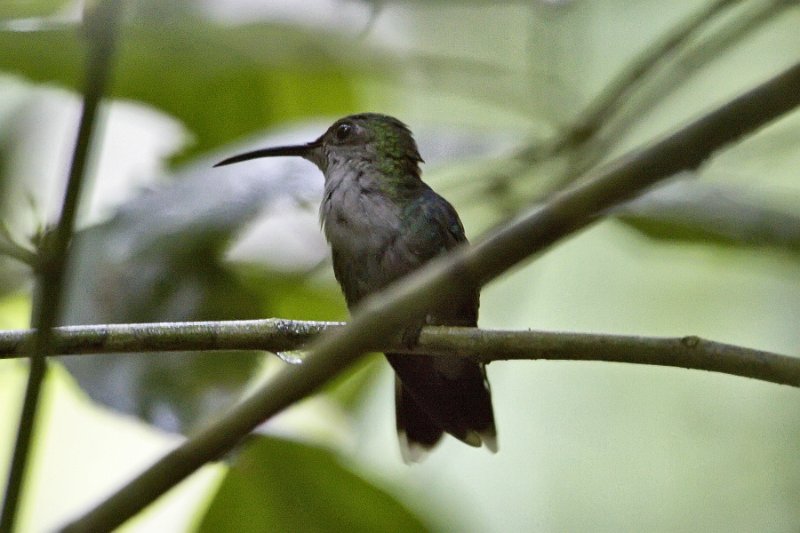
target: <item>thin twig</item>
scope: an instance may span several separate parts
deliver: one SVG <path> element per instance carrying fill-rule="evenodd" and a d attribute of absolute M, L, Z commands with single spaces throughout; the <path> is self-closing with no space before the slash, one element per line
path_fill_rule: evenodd
<path fill-rule="evenodd" d="M 537 208 L 471 247 L 456 249 L 378 294 L 365 300 L 348 326 L 324 335 L 312 343 L 303 365 L 287 366 L 267 384 L 255 391 L 226 415 L 168 454 L 92 510 L 67 526 L 66 531 L 94 532 L 114 529 L 203 465 L 233 448 L 254 428 L 290 405 L 317 390 L 382 339 L 390 338 L 403 328 L 409 319 L 423 314 L 433 300 L 449 297 L 466 288 L 485 284 L 532 255 L 541 252 L 554 243 L 598 220 L 603 212 L 681 170 L 696 168 L 714 152 L 800 105 L 800 63 L 649 147 L 632 153 L 597 171 L 584 183 L 556 196 L 545 206 Z"/>
<path fill-rule="evenodd" d="M 15 240 L 5 223 L 0 222 L 0 254 L 17 260 L 33 268 L 36 266 L 37 255 L 35 251 L 26 247 Z"/>
<path fill-rule="evenodd" d="M 626 99 L 616 116 L 607 120 L 595 133 L 593 146 L 587 146 L 587 153 L 583 158 L 582 165 L 572 170 L 580 172 L 591 166 L 606 153 L 613 149 L 616 143 L 624 137 L 625 133 L 654 107 L 655 103 L 663 101 L 695 73 L 768 22 L 781 14 L 785 9 L 798 6 L 797 0 L 772 0 L 750 8 L 730 21 L 708 37 L 689 44 L 674 57 L 670 59 L 670 66 L 651 76 L 647 83 L 640 84 L 639 94 Z M 600 129 L 604 130 L 601 136 Z"/>
<path fill-rule="evenodd" d="M 551 142 L 521 149 L 515 157 L 524 161 L 535 162 L 555 157 L 568 150 L 574 150 L 566 167 L 549 181 L 536 195 L 540 198 L 560 189 L 594 166 L 611 151 L 624 134 L 658 103 L 662 101 L 694 73 L 757 29 L 776 17 L 789 7 L 797 6 L 797 0 L 772 0 L 750 8 L 727 22 L 709 36 L 701 40 L 695 39 L 706 26 L 734 2 L 719 0 L 680 25 L 653 47 L 646 50 L 629 64 L 600 94 L 568 129 Z M 507 180 L 507 176 L 499 176 L 489 181 L 492 187 L 499 187 Z M 522 197 L 517 201 L 529 199 Z"/>
<path fill-rule="evenodd" d="M 718 372 L 800 387 L 800 358 L 704 340 L 694 336 L 673 338 L 533 331 L 505 331 L 450 327 L 425 327 L 416 346 L 411 350 L 401 342 L 381 341 L 369 347 L 370 351 L 414 353 L 428 355 L 469 357 L 484 363 L 505 360 L 568 360 L 616 362 L 677 367 Z M 208 351 L 256 350 L 279 352 L 301 349 L 323 332 L 344 328 L 345 323 L 273 319 L 258 320 L 69 326 L 54 328 L 54 354 L 71 355 L 123 352 Z M 33 330 L 0 331 L 0 359 L 20 357 L 33 334 Z"/>
<path fill-rule="evenodd" d="M 122 4 L 121 0 L 108 0 L 97 5 L 91 13 L 87 11 L 85 27 L 88 31 L 89 54 L 86 75 L 86 86 L 80 123 L 59 223 L 51 236 L 46 236 L 39 250 L 37 293 L 31 320 L 38 328 L 38 333 L 32 340 L 29 375 L 0 519 L 0 531 L 9 532 L 13 530 L 24 478 L 41 390 L 47 367 L 46 358 L 52 351 L 52 327 L 57 323 L 61 305 L 69 245 L 72 239 L 79 200 L 86 172 L 89 151 L 96 124 L 99 106 L 105 89 L 115 42 L 116 28 Z"/>
<path fill-rule="evenodd" d="M 638 87 L 639 83 L 659 66 L 664 59 L 671 55 L 725 10 L 742 0 L 718 0 L 707 5 L 702 11 L 690 16 L 657 42 L 644 50 L 633 60 L 604 88 L 600 94 L 581 115 L 577 121 L 562 135 L 552 149 L 552 156 L 570 147 L 584 142 L 595 134 L 631 93 Z"/>

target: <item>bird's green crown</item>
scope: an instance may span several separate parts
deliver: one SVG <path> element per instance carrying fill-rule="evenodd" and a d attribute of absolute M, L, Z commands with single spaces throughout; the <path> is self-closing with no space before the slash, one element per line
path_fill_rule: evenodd
<path fill-rule="evenodd" d="M 423 162 L 411 132 L 405 124 L 393 117 L 375 113 L 362 113 L 342 118 L 332 125 L 319 140 L 338 151 L 357 153 L 372 160 L 379 171 L 386 176 L 408 177 L 412 176 L 418 179 L 420 175 L 419 163 Z"/>

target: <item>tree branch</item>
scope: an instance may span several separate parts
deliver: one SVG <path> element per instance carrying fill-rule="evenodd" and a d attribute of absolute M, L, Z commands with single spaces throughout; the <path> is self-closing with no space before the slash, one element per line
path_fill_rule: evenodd
<path fill-rule="evenodd" d="M 800 105 L 800 63 L 651 146 L 630 154 L 587 176 L 588 181 L 554 196 L 547 205 L 536 208 L 473 246 L 456 249 L 378 294 L 365 300 L 348 326 L 324 335 L 312 343 L 309 355 L 302 365 L 288 366 L 268 383 L 232 409 L 229 413 L 171 452 L 103 502 L 67 527 L 67 531 L 106 531 L 118 526 L 207 462 L 215 459 L 232 448 L 256 426 L 323 385 L 382 339 L 390 338 L 415 317 L 424 314 L 431 301 L 448 297 L 467 287 L 484 284 L 566 236 L 586 227 L 600 218 L 603 212 L 679 171 L 696 168 L 715 151 Z"/>
<path fill-rule="evenodd" d="M 122 0 L 106 0 L 91 9 L 86 8 L 84 29 L 88 31 L 88 53 L 83 106 L 75 147 L 73 151 L 66 191 L 58 224 L 52 234 L 46 234 L 35 261 L 37 277 L 35 301 L 31 322 L 39 328 L 30 345 L 30 368 L 15 445 L 8 476 L 0 521 L 0 531 L 13 531 L 32 438 L 42 383 L 46 374 L 46 359 L 52 348 L 51 328 L 58 321 L 67 269 L 68 251 L 74 230 L 82 188 L 87 170 L 89 153 L 98 116 L 98 111 L 108 79 Z M 24 259 L 24 253 L 17 258 Z"/>
<path fill-rule="evenodd" d="M 381 341 L 369 347 L 370 351 L 411 353 L 440 356 L 463 356 L 485 363 L 512 360 L 555 360 L 600 361 L 677 367 L 718 372 L 792 386 L 800 387 L 800 358 L 710 341 L 693 336 L 671 338 L 533 331 L 507 331 L 452 327 L 425 327 L 422 331 L 417 345 L 411 350 L 401 342 Z M 275 352 L 298 350 L 322 333 L 344 328 L 345 323 L 273 319 L 234 321 L 98 325 L 58 327 L 53 330 L 53 353 L 68 355 L 123 352 L 206 351 L 257 350 Z M 20 357 L 35 331 L 30 330 L 0 331 L 0 359 Z"/>
<path fill-rule="evenodd" d="M 64 355 L 141 352 L 236 350 L 261 350 L 275 352 L 295 350 L 301 348 L 324 331 L 343 327 L 345 323 L 289 320 L 281 319 L 263 319 L 259 320 L 240 320 L 216 322 L 189 322 L 64 326 L 53 329 L 54 353 Z M 26 344 L 34 333 L 33 330 L 0 331 L 0 359 L 24 357 Z"/>

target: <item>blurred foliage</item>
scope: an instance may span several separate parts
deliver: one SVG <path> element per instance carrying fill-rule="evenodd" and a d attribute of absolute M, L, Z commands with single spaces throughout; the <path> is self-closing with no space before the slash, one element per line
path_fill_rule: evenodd
<path fill-rule="evenodd" d="M 738 246 L 770 247 L 776 250 L 797 253 L 800 249 L 800 212 L 794 213 L 772 206 L 769 199 L 760 199 L 745 193 L 739 188 L 719 183 L 711 184 L 697 181 L 697 176 L 690 175 L 677 179 L 638 199 L 620 206 L 613 211 L 615 216 L 632 227 L 653 238 L 686 241 L 708 244 L 714 243 Z"/>
<path fill-rule="evenodd" d="M 230 469 L 212 503 L 202 520 L 199 531 L 206 532 L 231 531 L 244 532 L 268 532 L 281 531 L 304 532 L 375 532 L 389 527 L 395 532 L 429 531 L 420 520 L 383 490 L 368 482 L 339 461 L 333 452 L 297 442 L 259 436 L 250 439 L 235 456 Z"/>
<path fill-rule="evenodd" d="M 146 103 L 184 123 L 196 142 L 178 156 L 177 171 L 122 203 L 110 219 L 82 231 L 75 242 L 65 324 L 264 317 L 343 320 L 346 312 L 322 251 L 308 255 L 318 262 L 279 269 L 269 259 L 287 254 L 279 244 L 261 253 L 262 265 L 229 258 L 232 245 L 261 217 L 313 210 L 322 179 L 311 167 L 242 165 L 233 170 L 211 169 L 213 162 L 242 148 L 221 145 L 290 120 L 372 110 L 395 113 L 412 125 L 427 163 L 425 178 L 455 204 L 472 236 L 574 182 L 588 169 L 672 129 L 800 59 L 798 2 L 770 0 L 659 2 L 502 2 L 466 1 L 333 3 L 330 25 L 316 26 L 273 16 L 236 25 L 213 20 L 198 1 L 131 0 L 110 96 Z M 359 467 L 341 464 L 333 452 L 276 438 L 253 438 L 233 457 L 231 470 L 202 520 L 202 530 L 423 530 L 427 527 L 384 491 L 353 473 L 366 465 L 397 476 L 391 492 L 415 492 L 439 523 L 459 524 L 472 531 L 553 530 L 764 529 L 795 530 L 799 519 L 795 504 L 800 468 L 791 447 L 800 429 L 794 392 L 722 377 L 613 366 L 525 365 L 491 366 L 503 452 L 487 458 L 448 442 L 424 466 L 397 475 L 389 391 L 371 394 L 386 365 L 371 356 L 325 389 L 350 418 L 363 418 L 355 449 L 345 447 Z M 700 170 L 614 210 L 619 222 L 582 234 L 530 267 L 486 289 L 481 320 L 492 327 L 539 327 L 655 334 L 695 333 L 788 351 L 800 345 L 795 324 L 799 216 L 800 121 L 797 112 L 717 155 Z M 94 399 L 172 431 L 191 431 L 238 399 L 269 356 L 254 354 L 129 354 L 68 358 L 65 364 Z M 0 69 L 41 85 L 81 90 L 85 36 L 69 17 L 27 21 L 23 32 L 13 20 L 57 13 L 64 1 L 0 2 Z M 5 324 L 20 324 L 26 290 L 18 262 L 1 258 L 0 314 Z M 15 127 L 12 97 L 0 103 L 0 140 Z M 11 172 L 8 148 L 0 143 L 0 180 L 31 179 Z M 608 116 L 587 134 L 580 121 L 608 101 Z M 338 8 L 364 8 L 363 20 L 333 23 Z M 698 28 L 662 53 L 658 46 L 694 23 Z M 246 147 L 283 143 L 275 136 L 256 135 Z M 614 82 L 629 69 L 637 73 L 614 93 Z M 297 139 L 310 140 L 325 126 L 314 125 Z M 287 233 L 307 247 L 321 247 L 321 242 Z M 44 143 L 40 157 L 53 157 L 51 144 Z M 137 157 L 136 139 L 131 139 L 130 157 Z M 18 222 L 0 214 L 11 228 Z"/>
<path fill-rule="evenodd" d="M 242 135 L 263 129 L 267 125 L 305 116 L 339 116 L 358 108 L 353 85 L 367 77 L 394 81 L 405 68 L 418 67 L 440 79 L 452 78 L 452 87 L 457 87 L 474 74 L 489 74 L 498 70 L 484 63 L 452 60 L 425 55 L 397 56 L 384 47 L 371 47 L 338 34 L 270 24 L 223 27 L 204 19 L 185 16 L 157 20 L 131 21 L 122 37 L 111 96 L 134 99 L 151 104 L 181 120 L 195 134 L 197 142 L 183 156 L 204 151 Z M 25 75 L 29 79 L 81 89 L 84 49 L 80 33 L 72 25 L 61 29 L 19 32 L 0 32 L 0 69 Z"/>
<path fill-rule="evenodd" d="M 336 45 L 320 35 L 279 26 L 256 26 L 248 28 L 222 28 L 203 20 L 182 19 L 146 24 L 131 23 L 122 37 L 111 96 L 134 99 L 151 104 L 183 121 L 196 136 L 197 142 L 191 152 L 205 151 L 223 142 L 282 120 L 310 114 L 331 115 L 341 114 L 355 105 L 349 78 L 358 75 L 357 65 L 339 65 L 329 48 Z M 71 26 L 63 29 L 15 33 L 0 31 L 0 46 L 5 52 L 0 59 L 0 69 L 23 74 L 33 80 L 64 85 L 76 89 L 81 88 L 84 53 L 80 32 Z M 324 90 L 308 92 L 307 88 L 324 86 Z"/>
<path fill-rule="evenodd" d="M 332 299 L 333 288 L 324 284 L 315 288 L 302 273 L 283 273 L 261 268 L 257 276 L 234 272 L 224 254 L 237 233 L 272 204 L 302 199 L 315 176 L 302 176 L 287 180 L 285 175 L 254 179 L 244 174 L 231 186 L 219 187 L 226 174 L 202 163 L 188 168 L 170 183 L 130 200 L 111 220 L 80 232 L 76 237 L 63 323 L 90 324 L 166 321 L 242 319 L 281 315 L 296 301 L 305 302 L 306 318 L 335 319 L 344 316 L 341 301 Z M 93 398 L 122 411 L 136 415 L 167 430 L 189 432 L 237 400 L 264 357 L 256 354 L 194 353 L 158 353 L 143 357 L 131 354 L 66 357 L 64 363 Z M 310 307 L 308 301 L 321 303 Z"/>
<path fill-rule="evenodd" d="M 66 0 L 4 0 L 0 5 L 0 24 L 5 20 L 10 20 L 31 17 L 39 17 L 53 14 L 69 2 Z"/>

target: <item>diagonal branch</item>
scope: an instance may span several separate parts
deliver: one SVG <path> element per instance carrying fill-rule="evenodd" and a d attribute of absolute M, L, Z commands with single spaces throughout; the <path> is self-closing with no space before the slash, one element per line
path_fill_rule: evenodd
<path fill-rule="evenodd" d="M 776 383 L 800 387 L 800 358 L 710 341 L 691 336 L 672 338 L 534 331 L 506 331 L 451 327 L 425 327 L 412 350 L 400 343 L 377 338 L 369 351 L 412 353 L 441 356 L 468 357 L 483 363 L 507 360 L 553 360 L 600 361 L 677 367 L 718 372 Z M 263 350 L 276 353 L 300 349 L 322 333 L 343 329 L 345 323 L 272 319 L 231 321 L 67 326 L 54 329 L 54 352 L 65 355 L 131 352 Z M 34 332 L 30 330 L 0 331 L 0 359 L 20 357 Z"/>
<path fill-rule="evenodd" d="M 225 416 L 171 452 L 95 508 L 66 527 L 67 531 L 105 531 L 117 527 L 204 464 L 215 459 L 235 446 L 256 426 L 323 385 L 382 339 L 396 335 L 410 318 L 423 314 L 433 299 L 445 298 L 476 283 L 482 285 L 566 236 L 586 227 L 599 218 L 605 210 L 628 199 L 678 171 L 696 168 L 714 152 L 800 105 L 800 63 L 651 146 L 630 154 L 587 176 L 587 182 L 556 195 L 547 205 L 535 209 L 485 238 L 475 246 L 457 249 L 364 302 L 347 327 L 322 336 L 312 344 L 309 355 L 302 365 L 287 367 L 265 386 L 257 390 Z"/>

